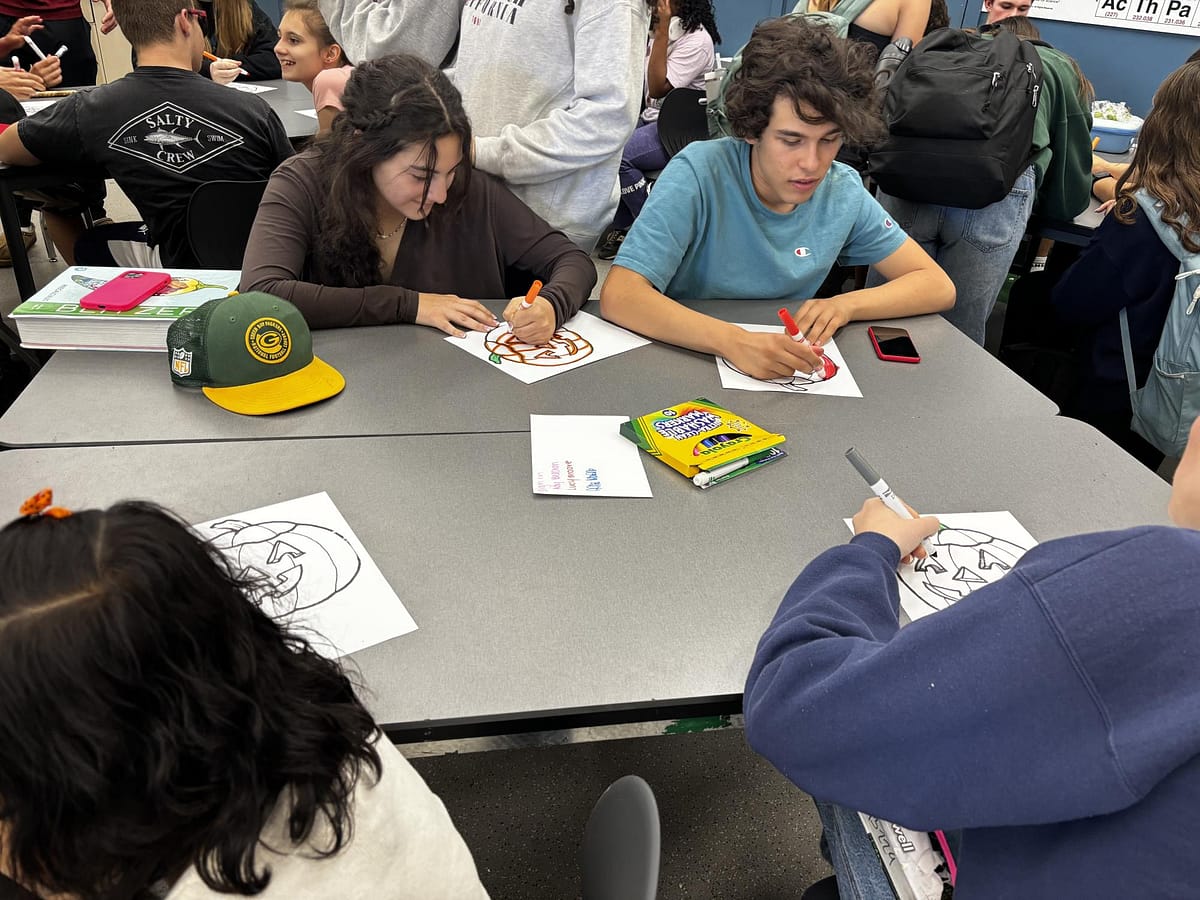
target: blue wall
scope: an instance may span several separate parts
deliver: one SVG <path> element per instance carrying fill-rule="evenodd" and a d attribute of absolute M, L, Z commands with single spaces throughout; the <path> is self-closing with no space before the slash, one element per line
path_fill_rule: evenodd
<path fill-rule="evenodd" d="M 1187 36 L 1047 20 L 1036 23 L 1046 41 L 1074 58 L 1094 85 L 1099 98 L 1126 101 L 1135 113 L 1144 116 L 1149 108 L 1154 91 L 1168 73 L 1184 63 L 1193 50 L 1200 49 L 1200 40 Z M 748 38 L 754 24 L 763 17 L 781 14 L 795 4 L 789 0 L 713 0 L 718 24 L 724 38 L 720 52 L 731 56 Z M 979 0 L 947 0 L 952 23 L 975 25 L 978 21 Z"/>
<path fill-rule="evenodd" d="M 281 0 L 254 0 L 261 9 L 268 14 L 277 25 L 281 18 L 281 14 L 282 4 Z"/>

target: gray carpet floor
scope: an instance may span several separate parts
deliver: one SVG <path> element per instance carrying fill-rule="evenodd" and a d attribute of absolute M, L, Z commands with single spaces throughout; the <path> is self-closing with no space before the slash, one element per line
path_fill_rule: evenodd
<path fill-rule="evenodd" d="M 413 759 L 414 765 L 445 803 L 474 855 L 483 882 L 495 900 L 566 900 L 580 896 L 579 855 L 581 838 L 592 804 L 608 784 L 625 774 L 640 774 L 655 791 L 663 829 L 659 900 L 773 900 L 798 897 L 806 886 L 831 872 L 818 853 L 820 825 L 811 801 L 746 746 L 742 729 L 732 727 L 711 731 L 587 742 L 568 745 L 453 754 Z"/>

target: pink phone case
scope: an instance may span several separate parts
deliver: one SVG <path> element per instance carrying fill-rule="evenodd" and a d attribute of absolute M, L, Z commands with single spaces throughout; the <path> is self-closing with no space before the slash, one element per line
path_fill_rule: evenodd
<path fill-rule="evenodd" d="M 92 291 L 80 300 L 80 308 L 117 312 L 131 309 L 153 295 L 170 282 L 171 277 L 168 273 L 136 270 L 128 270 L 115 277 L 100 287 Z"/>

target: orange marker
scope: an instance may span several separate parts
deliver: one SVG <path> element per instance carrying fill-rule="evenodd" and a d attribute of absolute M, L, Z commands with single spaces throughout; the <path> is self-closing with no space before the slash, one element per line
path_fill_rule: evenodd
<path fill-rule="evenodd" d="M 219 61 L 221 58 L 205 50 L 202 54 L 203 57 L 211 62 Z M 240 75 L 248 77 L 248 72 L 240 67 L 238 70 Z"/>
<path fill-rule="evenodd" d="M 540 280 L 535 280 L 532 284 L 521 304 L 520 309 L 525 310 L 531 308 L 534 300 L 536 299 L 544 285 Z"/>
<path fill-rule="evenodd" d="M 1091 146 L 1093 151 L 1095 151 L 1100 141 L 1100 137 L 1096 137 L 1092 139 L 1092 144 Z"/>

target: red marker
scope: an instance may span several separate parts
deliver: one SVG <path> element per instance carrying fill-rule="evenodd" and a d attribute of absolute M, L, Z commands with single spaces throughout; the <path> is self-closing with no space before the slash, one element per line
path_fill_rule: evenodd
<path fill-rule="evenodd" d="M 795 342 L 812 347 L 812 343 L 806 339 L 794 319 L 786 308 L 779 308 L 778 315 L 786 331 Z M 838 371 L 832 360 L 822 354 L 820 356 L 822 364 L 822 369 L 821 373 L 814 372 L 813 377 L 822 381 L 831 377 Z"/>

